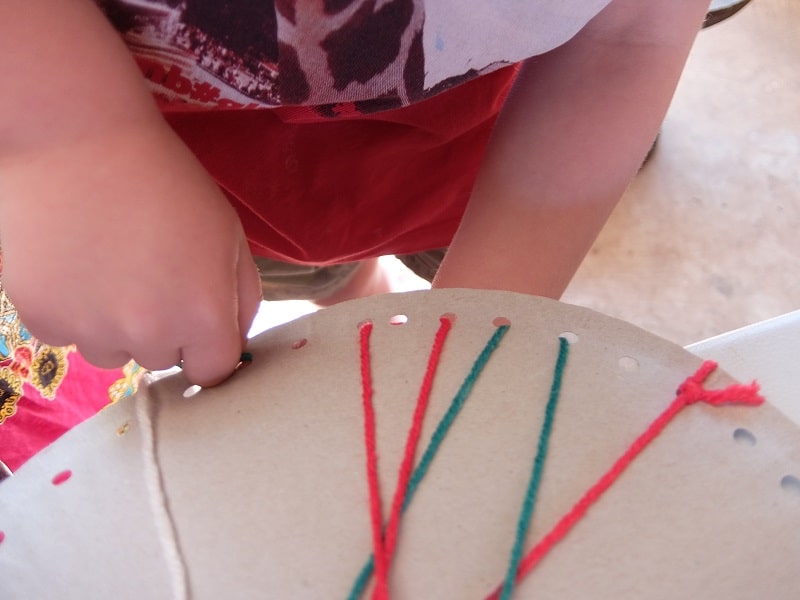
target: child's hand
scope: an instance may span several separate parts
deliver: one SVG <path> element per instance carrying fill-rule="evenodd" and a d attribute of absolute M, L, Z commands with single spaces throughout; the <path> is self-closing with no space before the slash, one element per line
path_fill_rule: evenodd
<path fill-rule="evenodd" d="M 238 218 L 214 182 L 166 125 L 150 123 L 127 131 L 115 131 L 113 137 L 96 137 L 26 155 L 0 165 L 0 222 L 2 226 L 3 282 L 27 327 L 44 342 L 55 345 L 76 344 L 87 360 L 101 367 L 117 367 L 132 358 L 148 369 L 164 369 L 183 361 L 185 375 L 194 383 L 211 386 L 227 377 L 238 362 L 247 331 L 260 301 L 260 284 Z"/>
<path fill-rule="evenodd" d="M 0 67 L 8 84 L 0 89 L 0 240 L 3 252 L 3 281 L 23 320 L 35 335 L 54 346 L 75 343 L 88 360 L 102 367 L 120 366 L 132 357 L 146 368 L 161 369 L 183 362 L 188 379 L 207 386 L 226 378 L 238 362 L 246 333 L 260 298 L 260 284 L 237 217 L 219 189 L 188 150 L 163 121 L 137 67 L 124 44 L 92 0 L 3 0 L 0 4 Z"/>

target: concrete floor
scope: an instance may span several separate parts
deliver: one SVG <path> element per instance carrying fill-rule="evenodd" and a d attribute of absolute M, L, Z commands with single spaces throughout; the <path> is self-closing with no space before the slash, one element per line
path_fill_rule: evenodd
<path fill-rule="evenodd" d="M 800 308 L 800 36 L 800 2 L 796 0 L 754 0 L 737 15 L 700 33 L 664 125 L 655 155 L 635 179 L 563 299 L 628 321 L 682 345 Z"/>
<path fill-rule="evenodd" d="M 700 33 L 663 128 L 655 155 L 636 178 L 562 299 L 623 319 L 683 345 L 800 308 L 800 70 L 800 0 L 754 0 L 737 15 Z M 306 302 L 270 303 L 259 317 L 255 331 L 314 310 Z M 399 280 L 398 290 L 419 289 L 425 285 L 388 261 Z"/>

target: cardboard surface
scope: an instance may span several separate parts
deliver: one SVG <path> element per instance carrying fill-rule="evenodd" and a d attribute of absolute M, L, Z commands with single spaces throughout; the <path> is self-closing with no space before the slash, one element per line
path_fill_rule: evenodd
<path fill-rule="evenodd" d="M 620 321 L 583 309 L 514 293 L 440 290 L 384 296 L 341 304 L 267 332 L 252 341 L 253 363 L 222 386 L 183 397 L 187 384 L 180 375 L 162 380 L 73 430 L 0 485 L 0 598 L 7 599 L 50 598 L 344 598 L 371 549 L 359 366 L 358 323 L 373 320 L 371 359 L 384 516 L 388 513 L 405 438 L 440 315 L 452 312 L 456 320 L 444 346 L 417 457 L 491 334 L 496 316 L 509 319 L 512 325 L 479 378 L 403 520 L 390 584 L 395 599 L 484 598 L 503 578 L 550 388 L 560 334 L 573 339 L 528 546 L 541 537 L 674 398 L 676 388 L 702 361 L 681 348 Z M 517 590 L 513 598 L 800 598 L 800 535 L 800 429 L 771 406 L 713 408 L 695 404 L 682 412 Z M 717 372 L 707 387 L 721 387 L 731 380 Z M 52 477 L 69 468 L 70 480 L 54 487 Z M 394 315 L 408 316 L 405 325 L 389 324 Z"/>
<path fill-rule="evenodd" d="M 693 354 L 725 364 L 727 372 L 743 380 L 757 378 L 769 402 L 800 427 L 800 372 L 797 368 L 797 361 L 800 354 L 800 310 L 798 310 L 705 340 L 686 347 Z"/>

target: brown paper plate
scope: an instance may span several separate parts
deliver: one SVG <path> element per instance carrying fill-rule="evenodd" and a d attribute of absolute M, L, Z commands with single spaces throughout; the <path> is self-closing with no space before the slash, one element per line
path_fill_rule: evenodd
<path fill-rule="evenodd" d="M 552 383 L 560 335 L 571 341 L 550 442 L 526 547 L 538 541 L 674 399 L 677 388 L 702 362 L 681 348 L 623 322 L 581 308 L 513 293 L 449 290 L 390 295 L 341 304 L 269 331 L 252 341 L 253 363 L 221 386 L 184 397 L 188 385 L 180 374 L 159 380 L 69 432 L 0 485 L 0 596 L 3 600 L 125 598 L 344 599 L 372 549 L 365 461 L 359 322 L 373 322 L 369 351 L 377 426 L 378 460 L 384 517 L 389 510 L 405 440 L 435 334 L 443 314 L 454 316 L 435 377 L 416 460 L 502 318 L 511 324 L 477 379 L 403 518 L 389 580 L 393 599 L 484 599 L 504 577 Z M 520 599 L 612 598 L 797 599 L 800 593 L 800 429 L 768 404 L 757 407 L 691 405 L 681 412 L 513 593 Z M 720 370 L 706 384 L 711 389 L 733 383 Z"/>

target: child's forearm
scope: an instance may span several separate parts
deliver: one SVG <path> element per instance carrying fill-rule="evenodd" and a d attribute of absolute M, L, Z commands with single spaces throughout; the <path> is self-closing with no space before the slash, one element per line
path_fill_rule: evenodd
<path fill-rule="evenodd" d="M 0 67 L 4 80 L 0 97 L 0 161 L 31 152 L 39 152 L 52 147 L 145 125 L 161 125 L 161 118 L 136 66 L 118 35 L 91 0 L 3 0 L 0 4 Z"/>
<path fill-rule="evenodd" d="M 467 210 L 435 282 L 437 287 L 472 287 L 505 289 L 558 298 L 563 292 L 653 142 L 665 114 L 688 53 L 708 4 L 702 0 L 616 0 L 570 42 L 546 55 L 527 61 L 500 117 Z"/>
<path fill-rule="evenodd" d="M 90 0 L 0 0 L 0 69 L 5 80 L 0 95 L 0 236 L 3 246 L 3 284 L 30 333 L 51 345 L 75 344 L 88 361 L 100 367 L 119 367 L 131 358 L 147 369 L 161 370 L 182 362 L 184 374 L 191 382 L 210 386 L 228 377 L 238 363 L 245 337 L 260 300 L 260 284 L 239 219 L 213 179 L 163 120 L 135 64 L 115 32 Z"/>

